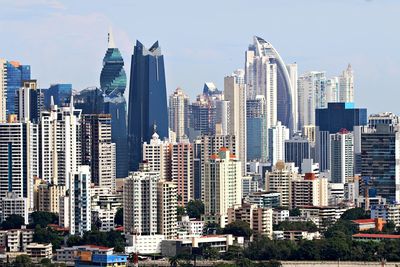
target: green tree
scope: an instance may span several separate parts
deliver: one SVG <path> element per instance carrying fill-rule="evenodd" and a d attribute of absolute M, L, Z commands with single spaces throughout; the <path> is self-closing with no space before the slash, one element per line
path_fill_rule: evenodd
<path fill-rule="evenodd" d="M 223 232 L 219 224 L 210 222 L 206 223 L 203 229 L 203 233 L 204 235 L 217 234 L 221 234 Z"/>
<path fill-rule="evenodd" d="M 123 208 L 119 208 L 116 213 L 114 220 L 114 223 L 119 226 L 123 226 Z"/>
<path fill-rule="evenodd" d="M 300 209 L 296 208 L 289 210 L 289 215 L 292 216 L 300 216 L 301 214 Z"/>
<path fill-rule="evenodd" d="M 18 255 L 15 259 L 14 263 L 16 266 L 25 267 L 32 266 L 32 262 L 31 258 L 27 255 L 23 255 L 25 254 L 21 255 Z"/>
<path fill-rule="evenodd" d="M 244 257 L 243 256 L 243 248 L 239 246 L 234 245 L 230 246 L 229 246 L 227 251 L 223 254 L 222 253 L 222 258 L 225 260 L 233 260 Z"/>
<path fill-rule="evenodd" d="M 23 224 L 24 226 L 24 219 L 22 216 L 14 214 L 13 214 L 6 218 L 6 220 L 1 223 L 1 227 L 3 230 L 16 229 L 20 229 Z"/>
<path fill-rule="evenodd" d="M 58 233 L 49 227 L 43 228 L 39 225 L 38 224 L 35 228 L 34 236 L 33 237 L 33 241 L 39 243 L 51 243 L 53 248 L 53 250 L 60 248 L 63 242 L 63 237 L 58 234 L 60 233 Z"/>
<path fill-rule="evenodd" d="M 41 266 L 54 266 L 51 261 L 50 259 L 46 258 L 45 258 L 41 260 L 40 263 Z"/>
<path fill-rule="evenodd" d="M 70 247 L 82 245 L 84 244 L 84 242 L 82 238 L 83 237 L 81 237 L 77 235 L 70 235 L 67 240 L 67 242 L 66 242 L 68 247 Z"/>
<path fill-rule="evenodd" d="M 348 210 L 347 210 L 341 215 L 341 219 L 346 220 L 351 220 L 364 219 L 368 219 L 370 218 L 370 214 L 362 208 L 353 208 Z"/>
<path fill-rule="evenodd" d="M 31 214 L 32 223 L 29 228 L 33 228 L 37 226 L 35 225 L 39 225 L 43 228 L 47 227 L 50 224 L 58 224 L 58 216 L 56 213 L 40 211 L 36 211 Z"/>
<path fill-rule="evenodd" d="M 304 222 L 294 222 L 284 221 L 274 226 L 274 230 L 293 231 L 293 230 L 304 231 L 315 232 L 319 229 L 318 228 L 314 223 L 310 221 Z"/>
<path fill-rule="evenodd" d="M 202 201 L 200 200 L 190 200 L 187 204 L 186 209 L 187 213 L 190 218 L 195 218 L 200 219 L 201 215 L 205 214 L 204 213 L 204 205 Z"/>
<path fill-rule="evenodd" d="M 210 260 L 214 260 L 218 259 L 220 255 L 219 256 L 219 252 L 216 248 L 210 247 L 205 247 L 203 250 L 203 257 L 206 259 Z"/>
<path fill-rule="evenodd" d="M 252 234 L 252 231 L 248 223 L 240 220 L 237 220 L 229 224 L 227 224 L 223 231 L 224 234 L 231 234 L 235 236 L 241 236 L 247 238 L 245 239 L 249 239 Z"/>

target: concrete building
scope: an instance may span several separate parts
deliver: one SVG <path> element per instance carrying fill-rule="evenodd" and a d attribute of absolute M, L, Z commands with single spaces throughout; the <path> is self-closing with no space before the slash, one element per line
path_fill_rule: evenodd
<path fill-rule="evenodd" d="M 158 231 L 158 218 L 157 184 L 160 179 L 160 172 L 150 171 L 150 167 L 146 164 L 141 165 L 141 171 L 131 172 L 127 179 L 125 179 L 123 192 L 124 220 L 124 229 L 125 233 L 144 235 L 155 235 Z"/>
<path fill-rule="evenodd" d="M 299 168 L 299 172 L 302 173 L 301 164 L 302 163 L 304 159 L 308 159 L 311 158 L 311 154 L 310 143 L 307 139 L 297 135 L 296 135 L 292 138 L 288 140 L 285 140 L 285 151 L 284 155 L 285 155 L 284 161 L 287 162 L 294 162 L 295 166 Z"/>
<path fill-rule="evenodd" d="M 70 234 L 76 234 L 83 235 L 84 232 L 91 230 L 91 201 L 90 188 L 91 180 L 90 167 L 86 165 L 83 165 L 78 167 L 77 171 L 70 174 L 70 182 L 69 203 L 70 213 L 69 211 L 70 219 L 69 225 L 70 229 Z"/>
<path fill-rule="evenodd" d="M 59 214 L 60 212 L 60 208 L 59 206 L 60 202 L 60 198 L 64 197 L 66 192 L 65 186 L 59 185 L 54 185 L 48 184 L 44 182 L 44 183 L 39 184 L 37 188 L 37 209 L 38 211 L 42 211 L 51 212 Z"/>
<path fill-rule="evenodd" d="M 339 132 L 335 134 L 330 134 L 330 164 L 331 178 L 331 182 L 336 183 L 348 183 L 354 176 L 354 139 L 353 134 L 344 129 Z"/>
<path fill-rule="evenodd" d="M 157 234 L 147 235 L 140 235 L 128 234 L 125 236 L 126 240 L 125 253 L 129 254 L 137 252 L 142 255 L 149 255 L 160 254 L 162 251 L 162 247 L 161 249 L 162 242 L 166 238 L 162 235 Z"/>
<path fill-rule="evenodd" d="M 247 127 L 246 118 L 247 120 L 246 111 L 246 89 L 245 84 L 241 84 L 236 82 L 236 78 L 233 76 L 228 76 L 224 78 L 224 99 L 229 101 L 229 116 L 228 134 L 236 136 L 236 156 L 242 164 L 242 175 L 246 174 L 245 173 L 245 165 L 247 161 L 247 135 L 246 137 L 247 132 L 246 127 Z"/>
<path fill-rule="evenodd" d="M 337 221 L 346 210 L 346 208 L 344 208 L 337 206 L 308 206 L 304 207 L 299 207 L 300 211 L 301 217 L 305 217 L 310 220 L 311 220 L 316 224 L 318 228 L 322 229 L 326 229 Z"/>
<path fill-rule="evenodd" d="M 205 220 L 208 222 L 214 222 L 219 223 L 223 228 L 226 222 L 228 209 L 229 208 L 241 203 L 242 195 L 241 197 L 242 188 L 241 177 L 242 179 L 241 170 L 241 163 L 236 159 L 235 155 L 230 153 L 229 149 L 225 148 L 221 148 L 218 155 L 211 156 L 210 160 L 205 164 L 204 187 Z"/>
<path fill-rule="evenodd" d="M 170 150 L 171 152 L 171 147 L 169 142 L 160 140 L 159 136 L 156 132 L 156 127 L 154 124 L 154 132 L 150 141 L 150 143 L 143 143 L 143 160 L 147 162 L 150 169 L 152 171 L 160 173 L 160 180 L 170 180 L 170 175 L 171 157 Z"/>
<path fill-rule="evenodd" d="M 285 163 L 282 161 L 278 161 L 274 167 L 273 167 L 271 172 L 266 172 L 266 191 L 271 192 L 276 192 L 280 194 L 280 206 L 290 207 L 291 189 L 291 185 L 292 185 L 291 181 L 298 178 L 298 174 L 295 170 L 294 163 Z"/>
<path fill-rule="evenodd" d="M 184 215 L 186 216 L 182 216 L 182 220 L 177 222 L 178 234 L 179 239 L 185 239 L 193 237 L 198 237 L 203 235 L 204 225 L 205 227 L 205 222 L 194 218 L 189 218 L 189 216 Z"/>
<path fill-rule="evenodd" d="M 30 244 L 33 240 L 34 230 L 32 229 L 12 229 L 8 230 L 0 230 L 0 247 L 4 247 L 6 252 L 26 252 L 26 248 L 28 244 Z"/>
<path fill-rule="evenodd" d="M 253 99 L 247 99 L 246 103 L 247 129 L 247 145 L 247 160 L 253 160 L 268 161 L 268 130 L 266 126 L 266 103 L 264 95 L 258 95 Z"/>
<path fill-rule="evenodd" d="M 7 89 L 7 61 L 4 59 L 0 58 L 0 100 L 1 98 L 0 105 L 0 123 L 2 123 L 6 122 L 7 115 L 6 110 Z"/>
<path fill-rule="evenodd" d="M 306 173 L 303 179 L 293 179 L 291 182 L 291 189 L 290 208 L 297 208 L 303 206 L 328 206 L 328 179 L 324 178 L 319 178 L 313 173 Z"/>
<path fill-rule="evenodd" d="M 349 63 L 347 69 L 343 71 L 342 75 L 339 78 L 339 102 L 354 102 L 354 81 L 353 72 L 350 64 Z"/>
<path fill-rule="evenodd" d="M 82 120 L 82 165 L 90 165 L 91 178 L 93 184 L 100 186 L 110 187 L 114 193 L 115 189 L 116 169 L 116 145 L 112 141 L 111 129 L 112 121 L 110 114 L 93 114 L 89 115 L 83 115 Z"/>
<path fill-rule="evenodd" d="M 27 255 L 31 258 L 33 262 L 39 263 L 41 260 L 46 259 L 51 259 L 53 255 L 52 252 L 52 244 L 50 243 L 46 244 L 32 243 L 31 243 L 26 246 L 26 251 Z"/>
<path fill-rule="evenodd" d="M 18 215 L 24 218 L 24 223 L 26 226 L 29 222 L 29 218 L 28 214 L 29 208 L 29 202 L 27 198 L 21 197 L 14 192 L 8 192 L 6 196 L 2 198 L 1 203 L 2 212 L 1 213 L 1 221 L 5 221 L 9 216 L 14 215 Z"/>
<path fill-rule="evenodd" d="M 372 219 L 381 218 L 386 222 L 390 221 L 393 222 L 398 228 L 400 225 L 400 204 L 376 204 L 371 206 L 371 217 Z"/>
<path fill-rule="evenodd" d="M 186 140 L 182 140 L 181 142 L 172 144 L 171 153 L 171 180 L 176 183 L 177 187 L 177 194 L 181 197 L 178 201 L 178 205 L 184 206 L 192 199 L 194 199 L 194 179 L 193 156 L 193 145 Z"/>
<path fill-rule="evenodd" d="M 186 133 L 189 126 L 189 109 L 190 101 L 188 96 L 184 93 L 182 89 L 178 87 L 169 97 L 169 122 L 171 130 L 175 132 L 177 136 L 177 140 L 179 143 Z"/>
<path fill-rule="evenodd" d="M 286 126 L 282 125 L 280 121 L 278 121 L 274 127 L 268 129 L 268 144 L 269 160 L 274 166 L 278 161 L 282 161 L 285 160 L 285 141 L 289 139 L 290 137 L 289 130 Z"/>
<path fill-rule="evenodd" d="M 161 180 L 158 182 L 157 195 L 158 206 L 157 210 L 158 224 L 158 234 L 164 235 L 165 239 L 171 239 L 176 238 L 177 234 L 177 186 L 175 182 Z"/>
<path fill-rule="evenodd" d="M 280 199 L 281 196 L 280 193 L 274 192 L 252 192 L 243 198 L 243 202 L 246 203 L 250 204 L 255 205 L 260 208 L 275 208 L 279 207 L 281 202 Z"/>

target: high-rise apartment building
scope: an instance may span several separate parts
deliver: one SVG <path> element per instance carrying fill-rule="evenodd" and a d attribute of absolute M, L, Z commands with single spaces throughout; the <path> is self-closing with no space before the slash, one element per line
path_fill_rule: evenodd
<path fill-rule="evenodd" d="M 39 211 L 51 212 L 59 214 L 60 212 L 60 199 L 65 196 L 66 193 L 65 186 L 52 185 L 45 182 L 43 182 L 37 186 L 37 202 L 36 209 Z"/>
<path fill-rule="evenodd" d="M 354 138 L 352 133 L 344 129 L 341 130 L 341 131 L 335 134 L 330 134 L 330 159 L 331 183 L 348 183 L 354 176 Z"/>
<path fill-rule="evenodd" d="M 78 166 L 77 171 L 75 171 L 70 173 L 70 178 L 69 195 L 70 221 L 69 219 L 70 234 L 76 234 L 83 235 L 84 232 L 91 230 L 91 204 L 90 183 L 91 185 L 90 167 L 86 165 Z"/>
<path fill-rule="evenodd" d="M 42 113 L 40 128 L 40 161 L 39 176 L 46 182 L 58 185 L 64 185 L 68 189 L 70 184 L 69 181 L 70 173 L 75 172 L 81 163 L 82 156 L 81 155 L 81 110 L 75 109 L 73 105 L 73 99 L 71 99 L 70 106 L 58 108 L 57 105 L 51 105 L 51 110 L 43 112 Z"/>
<path fill-rule="evenodd" d="M 268 158 L 268 149 L 267 151 L 268 143 L 268 132 L 266 126 L 266 118 L 265 114 L 266 104 L 264 96 L 260 95 L 256 95 L 255 99 L 249 99 L 246 101 L 247 131 L 246 138 L 247 136 L 247 160 L 258 160 L 266 162 Z"/>
<path fill-rule="evenodd" d="M 124 182 L 123 198 L 124 224 L 124 229 L 125 233 L 147 235 L 157 234 L 158 228 L 158 208 L 157 193 L 160 174 L 157 172 L 150 171 L 148 167 L 144 164 L 141 171 L 131 172 Z"/>
<path fill-rule="evenodd" d="M 199 95 L 195 101 L 190 106 L 190 128 L 194 131 L 200 134 L 215 134 L 215 126 L 217 119 L 216 109 L 216 105 L 215 101 L 212 101 L 209 96 L 203 95 Z"/>
<path fill-rule="evenodd" d="M 375 195 L 383 197 L 389 202 L 400 202 L 400 176 L 399 171 L 400 157 L 400 153 L 399 149 L 400 145 L 400 132 L 396 130 L 391 129 L 390 125 L 380 124 L 375 129 L 371 129 L 361 134 L 361 168 L 360 195 L 373 197 L 371 196 Z"/>
<path fill-rule="evenodd" d="M 224 99 L 229 101 L 229 112 L 228 135 L 236 135 L 236 155 L 239 160 L 242 164 L 242 175 L 246 174 L 245 173 L 245 168 L 247 160 L 247 148 L 246 139 L 247 141 L 246 133 L 247 135 L 246 127 L 247 123 L 246 122 L 246 89 L 244 84 L 240 84 L 236 82 L 236 78 L 233 76 L 228 76 L 224 78 Z"/>
<path fill-rule="evenodd" d="M 346 70 L 344 70 L 342 74 L 339 78 L 339 102 L 354 102 L 354 81 L 353 72 L 350 64 L 349 64 Z"/>
<path fill-rule="evenodd" d="M 116 168 L 116 149 L 115 144 L 111 142 L 112 136 L 111 126 L 112 122 L 111 114 L 94 114 L 92 115 L 82 115 L 82 122 L 81 130 L 82 134 L 82 165 L 90 165 L 91 178 L 93 183 L 98 186 L 103 186 L 109 188 L 113 191 L 115 191 Z"/>
<path fill-rule="evenodd" d="M 164 141 L 160 140 L 159 136 L 154 128 L 154 132 L 150 141 L 150 143 L 143 143 L 143 154 L 142 158 L 148 165 L 151 171 L 158 172 L 160 175 L 160 180 L 170 180 L 171 176 L 171 145 L 168 141 Z"/>
<path fill-rule="evenodd" d="M 325 108 L 327 104 L 326 99 L 326 81 L 325 72 L 311 71 L 300 76 L 298 80 L 298 103 L 299 129 L 305 126 L 310 125 L 315 125 L 315 110 L 318 108 Z"/>
<path fill-rule="evenodd" d="M 292 209 L 297 207 L 312 206 L 328 206 L 328 178 L 319 178 L 313 173 L 306 173 L 304 178 L 299 178 L 291 181 L 291 191 L 290 206 Z"/>
<path fill-rule="evenodd" d="M 268 144 L 269 160 L 271 161 L 272 165 L 274 165 L 279 161 L 283 161 L 285 158 L 285 141 L 289 139 L 290 137 L 289 129 L 286 126 L 282 125 L 280 121 L 278 121 L 276 125 L 269 129 L 268 130 Z"/>
<path fill-rule="evenodd" d="M 177 185 L 176 192 L 178 196 L 178 205 L 185 206 L 190 200 L 194 199 L 194 184 L 193 151 L 193 145 L 186 140 L 181 142 L 172 144 L 171 153 L 171 180 Z"/>
<path fill-rule="evenodd" d="M 33 209 L 34 203 L 33 193 L 34 177 L 38 176 L 38 126 L 29 122 L 22 123 L 20 122 L 16 122 L 16 116 L 10 115 L 8 123 L 0 123 L 0 162 L 3 162 L 0 166 L 0 199 L 5 198 L 9 192 L 13 192 L 18 197 L 25 198 L 29 209 Z"/>
<path fill-rule="evenodd" d="M 264 95 L 267 105 L 266 113 L 267 119 L 267 128 L 273 127 L 278 119 L 283 124 L 293 131 L 296 120 L 292 117 L 296 115 L 296 94 L 297 96 L 296 87 L 292 84 L 297 74 L 297 68 L 293 65 L 286 66 L 278 53 L 272 45 L 272 44 L 259 37 L 254 36 L 254 42 L 246 52 L 245 75 L 245 81 L 247 85 L 248 94 L 248 99 L 253 99 L 258 95 Z"/>
<path fill-rule="evenodd" d="M 136 170 L 142 159 L 141 147 L 142 143 L 150 140 L 153 133 L 152 130 L 154 124 L 157 124 L 157 132 L 161 139 L 168 138 L 169 134 L 168 127 L 168 115 L 164 63 L 164 59 L 159 46 L 158 42 L 154 43 L 148 50 L 137 40 L 132 57 L 131 66 L 128 121 L 128 134 L 129 160 L 129 170 Z"/>
<path fill-rule="evenodd" d="M 219 151 L 219 153 L 211 156 L 210 160 L 205 163 L 204 184 L 204 194 L 205 216 L 206 221 L 219 223 L 223 228 L 227 221 L 228 208 L 230 208 L 241 203 L 242 196 L 241 195 L 242 190 L 241 188 L 242 184 L 241 163 L 235 158 L 234 154 L 230 153 L 229 149 L 223 147 Z"/>
<path fill-rule="evenodd" d="M 189 128 L 189 110 L 190 102 L 189 97 L 185 94 L 181 88 L 177 88 L 169 98 L 169 122 L 171 130 L 175 132 L 177 137 L 178 143 L 182 139 L 187 132 L 187 128 Z"/>
<path fill-rule="evenodd" d="M 230 117 L 230 101 L 224 100 L 218 100 L 216 101 L 215 102 L 216 113 L 215 122 L 215 132 L 217 132 L 224 135 L 228 135 L 228 131 L 232 131 L 230 127 L 231 118 Z"/>
<path fill-rule="evenodd" d="M 0 58 L 0 123 L 6 122 L 7 112 L 6 114 L 7 92 L 7 61 L 4 59 Z"/>
<path fill-rule="evenodd" d="M 158 183 L 157 193 L 158 209 L 157 207 L 158 215 L 158 233 L 163 235 L 167 239 L 175 239 L 177 236 L 177 186 L 175 182 L 161 180 Z"/>
<path fill-rule="evenodd" d="M 37 84 L 36 80 L 31 80 L 27 81 L 23 81 L 23 86 L 16 91 L 15 102 L 15 113 L 20 121 L 30 121 L 35 123 L 39 123 L 40 121 L 41 112 L 44 111 L 44 94 L 42 89 L 37 88 Z"/>

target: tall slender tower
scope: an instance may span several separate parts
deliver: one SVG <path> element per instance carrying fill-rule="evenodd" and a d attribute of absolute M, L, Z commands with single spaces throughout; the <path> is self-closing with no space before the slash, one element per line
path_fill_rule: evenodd
<path fill-rule="evenodd" d="M 104 108 L 103 112 L 107 114 L 111 114 L 111 138 L 116 147 L 116 177 L 121 178 L 128 176 L 128 153 L 127 144 L 126 101 L 124 96 L 127 80 L 124 68 L 124 62 L 121 54 L 118 48 L 116 48 L 113 36 L 111 29 L 108 36 L 108 48 L 103 60 L 103 66 L 100 77 L 100 85 L 104 95 Z"/>
<path fill-rule="evenodd" d="M 349 64 L 346 70 L 345 69 L 339 79 L 339 98 L 340 102 L 354 102 L 354 81 L 352 68 L 350 64 Z"/>
<path fill-rule="evenodd" d="M 189 98 L 183 91 L 181 88 L 177 88 L 174 93 L 170 95 L 169 100 L 169 121 L 171 130 L 175 132 L 177 136 L 177 140 L 180 141 L 185 134 L 186 131 L 189 126 L 188 124 L 189 114 L 189 104 L 190 106 Z"/>
<path fill-rule="evenodd" d="M 129 100 L 128 127 L 129 168 L 129 170 L 136 170 L 142 158 L 142 153 L 141 144 L 146 141 L 149 142 L 153 133 L 153 124 L 157 125 L 157 132 L 160 138 L 163 139 L 169 136 L 168 127 L 168 116 L 166 90 L 166 86 L 164 64 L 164 59 L 157 40 L 148 50 L 137 40 L 132 57 L 131 66 Z"/>

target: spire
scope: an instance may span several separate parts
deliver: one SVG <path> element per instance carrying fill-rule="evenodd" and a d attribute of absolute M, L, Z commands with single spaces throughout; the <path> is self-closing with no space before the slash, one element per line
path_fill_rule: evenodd
<path fill-rule="evenodd" d="M 51 96 L 50 103 L 51 101 L 50 106 L 53 107 L 54 105 L 54 98 L 52 94 Z"/>
<path fill-rule="evenodd" d="M 116 48 L 113 35 L 112 29 L 110 26 L 108 34 L 108 48 Z"/>
<path fill-rule="evenodd" d="M 69 109 L 70 111 L 71 116 L 74 112 L 74 107 L 73 96 L 71 93 L 70 102 L 69 108 L 71 109 Z"/>
<path fill-rule="evenodd" d="M 155 122 L 153 124 L 153 133 L 152 138 L 153 140 L 157 140 L 159 139 L 159 135 L 157 133 L 157 126 Z"/>

